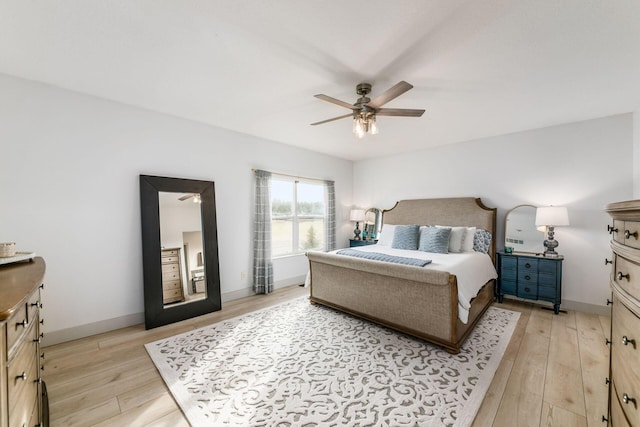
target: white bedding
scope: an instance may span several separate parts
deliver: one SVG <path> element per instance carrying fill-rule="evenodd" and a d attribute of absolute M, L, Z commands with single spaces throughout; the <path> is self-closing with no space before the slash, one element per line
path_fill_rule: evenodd
<path fill-rule="evenodd" d="M 471 300 L 476 296 L 484 284 L 490 280 L 497 278 L 497 273 L 490 257 L 486 254 L 478 252 L 472 252 L 441 254 L 414 250 L 403 250 L 377 244 L 351 248 L 368 252 L 375 252 L 404 257 L 422 259 L 431 259 L 431 263 L 422 268 L 430 268 L 436 270 L 449 272 L 457 277 L 458 291 L 458 317 L 463 323 L 467 323 Z"/>

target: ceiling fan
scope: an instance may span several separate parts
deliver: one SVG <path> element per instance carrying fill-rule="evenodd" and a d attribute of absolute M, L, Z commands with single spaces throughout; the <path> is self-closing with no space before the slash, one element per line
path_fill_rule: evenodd
<path fill-rule="evenodd" d="M 401 81 L 372 100 L 367 96 L 371 91 L 372 85 L 368 83 L 361 83 L 356 86 L 356 92 L 360 97 L 353 105 L 326 95 L 320 94 L 315 95 L 316 98 L 350 109 L 351 113 L 325 120 L 313 123 L 310 125 L 317 125 L 326 123 L 348 117 L 353 117 L 353 132 L 361 139 L 366 133 L 377 134 L 378 130 L 376 120 L 376 116 L 390 116 L 421 117 L 425 111 L 424 109 L 414 109 L 380 108 L 385 104 L 413 88 L 413 86 L 405 81 Z"/>
<path fill-rule="evenodd" d="M 181 201 L 185 201 L 191 198 L 194 198 L 193 203 L 201 203 L 201 201 L 200 194 L 196 193 L 189 193 L 191 194 L 186 194 L 179 198 L 178 200 Z"/>

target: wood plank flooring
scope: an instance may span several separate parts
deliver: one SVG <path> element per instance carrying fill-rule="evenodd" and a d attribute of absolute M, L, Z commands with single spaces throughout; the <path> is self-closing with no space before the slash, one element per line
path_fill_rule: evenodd
<path fill-rule="evenodd" d="M 557 315 L 536 305 L 513 301 L 506 301 L 496 306 L 521 312 L 521 316 L 508 348 L 474 422 L 473 427 L 497 426 L 602 426 L 601 416 L 606 413 L 607 388 L 604 381 L 608 374 L 608 351 L 604 337 L 609 335 L 610 319 L 606 317 L 571 311 Z M 44 375 L 49 393 L 51 426 L 189 426 L 143 347 L 146 343 L 243 314 L 307 294 L 309 289 L 291 285 L 266 296 L 254 296 L 225 303 L 222 311 L 147 331 L 139 325 L 45 348 L 45 368 Z"/>

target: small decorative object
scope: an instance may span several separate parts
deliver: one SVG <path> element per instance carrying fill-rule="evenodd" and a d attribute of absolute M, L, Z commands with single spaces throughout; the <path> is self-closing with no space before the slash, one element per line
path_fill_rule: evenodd
<path fill-rule="evenodd" d="M 15 242 L 11 242 L 9 243 L 0 243 L 0 258 L 4 258 L 11 257 L 15 256 L 16 252 L 15 246 Z"/>
<path fill-rule="evenodd" d="M 365 213 L 364 210 L 358 209 L 352 209 L 350 212 L 350 220 L 356 222 L 356 225 L 354 231 L 354 240 L 361 240 L 360 235 L 361 231 L 359 228 L 359 222 L 364 221 L 365 217 Z"/>
<path fill-rule="evenodd" d="M 547 230 L 547 240 L 544 241 L 544 246 L 546 249 L 543 255 L 546 257 L 558 257 L 559 255 L 554 249 L 559 245 L 558 241 L 554 239 L 554 228 L 557 226 L 569 226 L 569 220 L 568 213 L 566 207 L 558 207 L 550 206 L 548 207 L 537 207 L 535 223 L 538 226 L 545 226 Z"/>
<path fill-rule="evenodd" d="M 513 248 L 511 247 L 505 247 L 505 253 L 511 254 L 513 252 Z"/>

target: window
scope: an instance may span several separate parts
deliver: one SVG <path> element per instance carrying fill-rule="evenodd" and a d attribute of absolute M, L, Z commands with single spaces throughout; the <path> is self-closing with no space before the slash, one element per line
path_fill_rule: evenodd
<path fill-rule="evenodd" d="M 323 250 L 325 243 L 325 187 L 323 183 L 304 182 L 273 176 L 271 184 L 272 230 L 272 257 L 303 253 L 308 250 Z"/>

